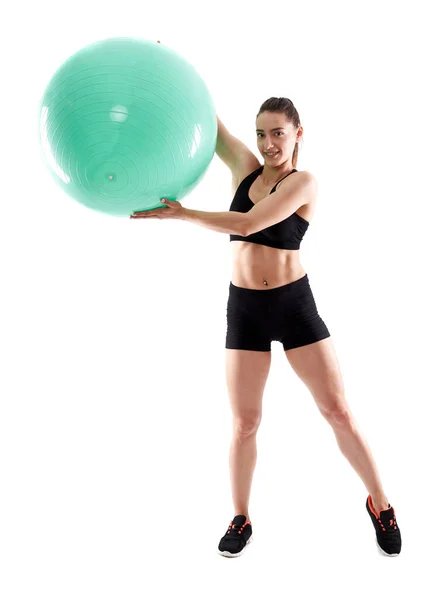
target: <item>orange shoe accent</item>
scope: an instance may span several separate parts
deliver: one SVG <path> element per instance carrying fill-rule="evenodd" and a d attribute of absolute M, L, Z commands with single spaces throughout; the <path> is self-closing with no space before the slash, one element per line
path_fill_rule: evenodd
<path fill-rule="evenodd" d="M 369 507 L 372 512 L 376 517 L 377 520 L 381 526 L 382 530 L 386 532 L 386 530 L 383 523 L 382 522 L 379 517 L 380 516 L 375 510 L 373 506 L 371 495 L 368 496 L 368 501 Z M 394 529 L 397 529 L 397 525 L 395 513 L 394 509 L 390 504 L 390 508 L 393 508 L 393 517 L 390 521 L 390 526 L 394 526 Z"/>
<path fill-rule="evenodd" d="M 378 514 L 375 510 L 373 506 L 373 504 L 372 499 L 370 494 L 368 497 L 368 501 L 369 507 L 371 511 L 376 517 L 378 519 L 379 519 L 379 515 Z"/>
<path fill-rule="evenodd" d="M 241 534 L 246 525 L 249 524 L 251 525 L 251 521 L 249 520 L 247 520 L 241 527 L 239 530 L 240 535 Z"/>
<path fill-rule="evenodd" d="M 246 520 L 246 522 L 242 525 L 238 531 L 238 532 L 240 535 L 247 524 L 253 525 L 252 524 L 250 520 Z M 232 529 L 235 529 L 235 525 L 233 525 L 233 521 L 231 521 L 228 529 L 227 534 L 229 534 Z"/>

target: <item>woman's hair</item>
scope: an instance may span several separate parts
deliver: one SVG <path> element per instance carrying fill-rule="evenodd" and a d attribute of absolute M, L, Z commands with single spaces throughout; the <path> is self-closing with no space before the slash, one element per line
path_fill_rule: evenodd
<path fill-rule="evenodd" d="M 300 123 L 299 115 L 297 110 L 290 99 L 283 97 L 278 98 L 276 97 L 271 97 L 262 104 L 256 117 L 257 118 L 263 111 L 274 112 L 279 112 L 284 113 L 288 121 L 292 122 L 295 128 L 299 127 Z M 299 144 L 300 143 L 296 142 L 292 158 L 293 168 L 296 168 L 298 156 Z"/>

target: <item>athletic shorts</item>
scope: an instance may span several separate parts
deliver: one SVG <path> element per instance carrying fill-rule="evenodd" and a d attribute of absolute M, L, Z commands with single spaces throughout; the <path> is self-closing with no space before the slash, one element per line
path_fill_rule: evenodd
<path fill-rule="evenodd" d="M 239 287 L 230 282 L 229 294 L 227 306 L 227 319 L 226 348 L 261 351 L 271 351 L 271 341 L 281 342 L 285 351 L 294 348 L 310 344 L 330 336 L 329 330 L 317 312 L 317 308 L 309 282 L 307 273 L 303 277 L 288 284 L 275 288 L 260 290 Z"/>

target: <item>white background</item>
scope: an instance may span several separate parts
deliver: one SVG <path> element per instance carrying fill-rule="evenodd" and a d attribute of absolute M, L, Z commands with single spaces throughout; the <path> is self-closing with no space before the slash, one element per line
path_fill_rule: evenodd
<path fill-rule="evenodd" d="M 0 537 L 1 563 L 0 594 L 4 600 L 216 598 L 370 598 L 414 597 L 439 598 L 440 513 L 440 304 L 441 158 L 440 31 L 435 2 L 223 2 L 218 6 L 194 2 L 116 3 L 93 0 L 67 5 L 43 1 L 10 7 L 2 28 L 2 131 L 1 306 Z M 232 422 L 224 372 L 227 293 L 231 274 L 229 236 L 182 221 L 119 219 L 91 211 L 66 196 L 52 180 L 38 156 L 37 105 L 52 74 L 67 57 L 89 43 L 112 36 L 146 37 L 172 47 L 196 67 L 208 86 L 223 124 L 258 156 L 254 120 L 262 102 L 272 96 L 289 96 L 299 111 L 304 133 L 297 169 L 313 172 L 319 184 L 318 208 L 302 244 L 301 255 L 321 316 L 329 327 L 343 374 L 348 401 L 376 459 L 387 497 L 395 509 L 403 540 L 402 554 L 395 559 L 380 556 L 375 545 L 375 532 L 365 508 L 366 488 L 338 448 L 332 430 L 319 413 L 310 394 L 291 369 L 280 344 L 272 344 L 272 367 L 265 392 L 250 510 L 255 540 L 237 561 L 218 556 L 217 545 L 233 516 L 228 461 Z M 182 202 L 187 208 L 227 212 L 232 198 L 230 172 L 216 154 L 199 186 Z"/>

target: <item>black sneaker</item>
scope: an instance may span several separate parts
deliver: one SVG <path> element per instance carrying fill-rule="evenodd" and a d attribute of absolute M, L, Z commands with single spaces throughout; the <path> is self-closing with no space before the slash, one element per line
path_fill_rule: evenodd
<path fill-rule="evenodd" d="M 252 525 L 245 515 L 236 515 L 231 522 L 225 535 L 221 539 L 218 548 L 219 555 L 220 554 L 227 557 L 235 557 L 239 556 L 243 553 L 246 546 L 248 544 L 252 541 Z"/>
<path fill-rule="evenodd" d="M 401 534 L 397 523 L 394 509 L 390 504 L 388 509 L 380 511 L 379 515 L 374 511 L 371 495 L 369 495 L 366 502 L 366 507 L 376 531 L 377 544 L 382 553 L 388 556 L 397 556 L 401 550 Z"/>

